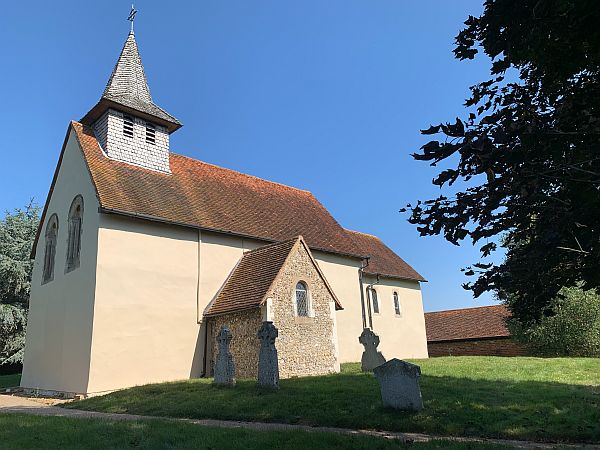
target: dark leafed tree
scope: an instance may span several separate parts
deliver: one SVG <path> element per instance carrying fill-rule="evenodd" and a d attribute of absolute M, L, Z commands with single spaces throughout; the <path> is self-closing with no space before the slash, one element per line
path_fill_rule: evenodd
<path fill-rule="evenodd" d="M 31 281 L 32 263 L 30 256 L 33 242 L 39 222 L 39 208 L 31 204 L 23 210 L 18 209 L 11 213 L 6 213 L 4 219 L 0 220 L 0 365 L 7 364 L 13 364 L 22 362 L 25 339 L 25 330 Z"/>
<path fill-rule="evenodd" d="M 584 288 L 600 287 L 600 6 L 596 0 L 487 0 L 481 17 L 469 17 L 456 39 L 455 56 L 460 60 L 476 58 L 481 51 L 491 58 L 490 77 L 471 88 L 471 95 L 466 101 L 466 117 L 430 127 L 421 133 L 434 137 L 412 157 L 440 168 L 432 183 L 442 188 L 440 197 L 408 205 L 411 221 L 422 235 L 442 235 L 455 245 L 466 239 L 478 244 L 484 257 L 496 250 L 496 241 L 506 248 L 506 258 L 499 264 L 476 263 L 465 270 L 474 280 L 463 285 L 477 296 L 486 291 L 493 291 L 508 302 L 515 316 L 524 324 L 539 320 L 563 286 L 574 286 L 581 282 Z M 455 194 L 446 194 L 450 189 L 459 191 Z"/>

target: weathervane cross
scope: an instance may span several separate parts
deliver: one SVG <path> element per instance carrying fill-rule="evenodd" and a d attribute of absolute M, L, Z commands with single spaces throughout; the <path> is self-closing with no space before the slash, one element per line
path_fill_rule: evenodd
<path fill-rule="evenodd" d="M 133 3 L 128 17 L 127 20 L 131 22 L 131 33 L 133 33 L 134 29 L 134 22 L 136 14 L 138 11 L 135 9 Z"/>

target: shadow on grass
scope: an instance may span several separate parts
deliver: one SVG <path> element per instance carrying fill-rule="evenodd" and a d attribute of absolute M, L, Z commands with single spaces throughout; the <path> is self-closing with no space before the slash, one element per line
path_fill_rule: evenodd
<path fill-rule="evenodd" d="M 595 387 L 544 382 L 475 380 L 445 376 L 422 376 L 421 385 L 425 409 L 415 414 L 382 408 L 377 382 L 371 374 L 353 373 L 342 373 L 333 375 L 282 380 L 280 391 L 259 390 L 253 380 L 240 380 L 234 389 L 225 389 L 212 386 L 209 380 L 194 380 L 137 387 L 66 405 L 68 407 L 108 412 L 177 417 L 294 423 L 312 425 L 427 433 L 437 435 L 456 435 L 573 442 L 600 442 L 600 387 Z"/>

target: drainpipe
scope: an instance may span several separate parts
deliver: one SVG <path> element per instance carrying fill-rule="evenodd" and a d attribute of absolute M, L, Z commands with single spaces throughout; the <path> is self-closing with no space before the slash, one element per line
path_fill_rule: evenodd
<path fill-rule="evenodd" d="M 363 325 L 363 329 L 367 329 L 367 322 L 365 304 L 364 292 L 363 279 L 363 272 L 365 268 L 369 266 L 369 256 L 361 261 L 361 268 L 359 268 L 359 280 L 361 299 L 362 317 Z M 370 306 L 369 308 L 369 319 L 370 317 Z M 366 264 L 362 264 L 366 261 Z"/>
<path fill-rule="evenodd" d="M 373 330 L 372 319 L 372 310 L 371 299 L 371 295 L 367 295 L 368 316 L 369 320 L 369 327 L 372 331 Z M 369 289 L 373 289 L 374 286 L 379 284 L 380 282 L 380 274 L 376 274 L 376 279 L 375 283 L 372 283 L 367 286 L 367 292 L 369 292 Z"/>

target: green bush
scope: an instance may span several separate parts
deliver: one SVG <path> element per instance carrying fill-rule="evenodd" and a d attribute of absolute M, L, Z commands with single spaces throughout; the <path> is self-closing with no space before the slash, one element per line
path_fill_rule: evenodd
<path fill-rule="evenodd" d="M 35 204 L 30 204 L 25 208 L 6 213 L 4 218 L 0 219 L 0 365 L 9 365 L 21 363 L 23 359 L 23 352 L 25 341 L 25 334 L 33 261 L 29 258 L 39 221 L 39 209 Z"/>
<path fill-rule="evenodd" d="M 553 301 L 552 314 L 545 316 L 537 323 L 527 327 L 516 321 L 512 321 L 509 326 L 514 337 L 519 341 L 527 345 L 532 353 L 543 356 L 600 356 L 600 296 L 597 291 L 593 290 L 584 291 L 578 287 L 562 288 L 559 296 Z"/>

